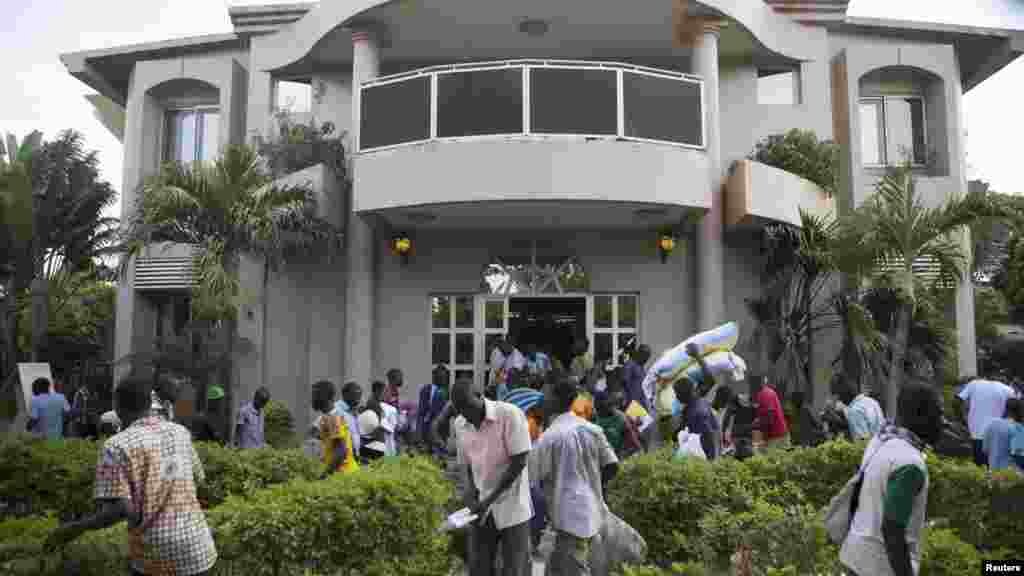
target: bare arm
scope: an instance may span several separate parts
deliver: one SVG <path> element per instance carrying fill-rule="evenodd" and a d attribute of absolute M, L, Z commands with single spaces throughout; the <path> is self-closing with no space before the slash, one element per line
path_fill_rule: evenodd
<path fill-rule="evenodd" d="M 475 512 L 482 517 L 484 512 L 516 482 L 526 466 L 528 453 L 524 452 L 511 457 L 508 467 L 500 479 L 497 488 L 483 501 L 478 503 Z"/>
<path fill-rule="evenodd" d="M 106 499 L 98 501 L 98 511 L 92 515 L 79 521 L 65 524 L 56 529 L 47 539 L 44 548 L 49 551 L 56 551 L 86 532 L 110 527 L 128 518 L 130 509 L 127 501 L 123 499 Z"/>

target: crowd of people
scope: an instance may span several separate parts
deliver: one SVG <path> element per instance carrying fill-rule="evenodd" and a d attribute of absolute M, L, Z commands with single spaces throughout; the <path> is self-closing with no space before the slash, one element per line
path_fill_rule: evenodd
<path fill-rule="evenodd" d="M 509 339 L 497 341 L 485 385 L 452 376 L 445 365 L 435 366 L 431 383 L 419 388 L 414 415 L 400 407 L 403 372 L 392 368 L 384 381 L 372 381 L 366 402 L 360 383 L 319 381 L 310 388 L 315 418 L 306 431 L 308 453 L 323 463 L 322 478 L 357 471 L 370 461 L 418 449 L 439 457 L 465 476 L 464 500 L 475 519 L 469 530 L 466 562 L 471 576 L 526 576 L 546 532 L 553 536 L 554 547 L 547 559 L 547 574 L 572 576 L 602 573 L 607 567 L 592 565 L 593 551 L 629 547 L 631 543 L 599 538 L 612 517 L 605 503 L 605 490 L 622 460 L 691 435 L 699 439 L 699 450 L 686 453 L 680 441 L 676 454 L 714 460 L 728 455 L 742 460 L 755 454 L 815 442 L 820 430 L 841 428 L 845 437 L 870 440 L 862 462 L 863 480 L 857 506 L 841 548 L 841 561 L 853 574 L 914 574 L 919 561 L 918 542 L 924 521 L 928 482 L 923 448 L 939 440 L 944 410 L 932 388 L 910 385 L 901 391 L 895 413 L 888 418 L 876 400 L 839 375 L 832 383 L 833 398 L 821 418 L 793 394 L 795 439 L 778 389 L 766 377 L 748 377 L 749 389 L 737 394 L 734 383 L 718 382 L 694 346 L 686 351 L 702 368 L 657 391 L 649 376 L 650 347 L 639 344 L 624 351 L 622 367 L 613 370 L 593 361 L 585 338 L 577 342 L 568 368 L 531 345 L 523 355 Z M 170 395 L 147 379 L 127 378 L 116 387 L 117 412 L 103 424 L 104 443 L 96 477 L 97 514 L 60 527 L 47 542 L 55 548 L 87 531 L 128 519 L 132 567 L 138 574 L 203 574 L 216 563 L 217 554 L 194 488 L 204 473 L 191 441 L 220 438 L 212 419 L 200 413 L 185 426 L 175 423 Z M 1024 404 L 1014 389 L 992 379 L 971 379 L 958 393 L 974 444 L 976 463 L 995 469 L 1024 466 Z M 75 408 L 43 378 L 34 382 L 29 429 L 39 436 L 58 439 Z M 240 407 L 233 432 L 235 447 L 249 449 L 265 447 L 265 414 L 271 393 L 262 387 Z M 215 410 L 224 390 L 210 386 L 207 410 Z"/>

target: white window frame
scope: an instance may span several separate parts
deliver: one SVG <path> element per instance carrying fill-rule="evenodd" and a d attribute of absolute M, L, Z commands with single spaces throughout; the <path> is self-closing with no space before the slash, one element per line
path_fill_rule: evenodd
<path fill-rule="evenodd" d="M 160 154 L 163 162 L 172 162 L 180 160 L 173 157 L 170 139 L 171 135 L 170 130 L 170 120 L 173 115 L 185 112 L 191 112 L 197 115 L 204 113 L 216 113 L 218 116 L 218 136 L 226 128 L 221 108 L 216 105 L 198 105 L 194 106 L 184 106 L 170 107 L 164 110 L 163 121 L 161 132 L 162 137 L 161 142 Z M 200 131 L 197 124 L 194 129 L 195 137 L 200 138 Z M 221 146 L 219 141 L 213 144 L 219 153 Z M 196 156 L 196 142 L 193 142 L 193 155 Z M 193 161 L 180 161 L 185 164 L 189 164 Z"/>
<path fill-rule="evenodd" d="M 902 164 L 902 159 L 896 160 L 891 159 L 888 148 L 889 134 L 888 100 L 905 100 L 910 99 L 917 100 L 921 103 L 922 117 L 922 126 L 924 153 L 927 160 L 928 148 L 927 107 L 926 98 L 920 94 L 883 94 L 885 95 L 866 96 L 860 97 L 858 101 L 858 110 L 856 116 L 859 123 L 860 117 L 859 105 L 870 103 L 880 103 L 879 109 L 881 114 L 882 129 L 881 152 L 883 163 L 879 164 L 862 162 L 863 167 L 878 168 L 885 168 Z M 911 167 L 925 167 L 925 163 L 912 162 Z M 866 129 L 862 125 L 861 130 Z"/>
<path fill-rule="evenodd" d="M 454 380 L 458 371 L 472 371 L 474 382 L 478 382 L 480 377 L 478 373 L 477 359 L 481 336 L 479 328 L 483 325 L 480 321 L 482 317 L 479 311 L 479 299 L 474 293 L 430 293 L 427 298 L 428 326 L 430 336 L 427 343 L 428 349 L 428 355 L 432 367 L 436 365 L 433 356 L 432 342 L 435 334 L 447 334 L 449 339 L 449 356 L 445 364 Z M 432 304 L 434 298 L 446 298 L 450 300 L 449 321 L 447 328 L 437 328 L 433 326 L 433 315 Z M 457 335 L 471 335 L 474 348 L 471 363 L 456 364 L 456 341 Z M 456 327 L 456 299 L 466 298 L 473 304 L 470 327 Z M 507 317 L 504 325 L 507 326 Z"/>
<path fill-rule="evenodd" d="M 595 353 L 597 336 L 601 334 L 610 334 L 612 339 L 612 358 L 608 366 L 612 368 L 620 367 L 619 358 L 621 351 L 619 346 L 620 334 L 624 334 L 639 337 L 641 321 L 640 314 L 641 299 L 639 293 L 625 292 L 617 292 L 613 293 L 596 293 L 588 296 L 588 339 L 590 343 L 589 351 L 596 363 L 597 359 Z M 619 301 L 621 297 L 631 297 L 635 299 L 636 305 L 636 325 L 631 327 L 623 327 L 619 325 Z M 610 327 L 597 327 L 596 322 L 596 316 L 595 312 L 596 306 L 594 299 L 600 297 L 611 297 L 612 305 L 612 321 Z"/>

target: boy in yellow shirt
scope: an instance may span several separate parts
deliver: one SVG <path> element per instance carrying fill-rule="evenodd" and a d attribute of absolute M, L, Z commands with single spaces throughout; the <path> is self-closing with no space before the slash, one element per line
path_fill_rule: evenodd
<path fill-rule="evenodd" d="M 328 381 L 320 381 L 313 384 L 312 399 L 313 408 L 323 413 L 318 426 L 321 448 L 321 460 L 327 467 L 321 478 L 323 479 L 340 470 L 347 472 L 358 470 L 359 466 L 353 453 L 351 433 L 343 417 L 332 413 L 336 392 L 334 385 Z"/>

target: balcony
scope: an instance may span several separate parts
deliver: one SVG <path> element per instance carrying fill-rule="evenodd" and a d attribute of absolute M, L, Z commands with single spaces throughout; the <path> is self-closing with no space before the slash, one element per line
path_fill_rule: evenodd
<path fill-rule="evenodd" d="M 749 160 L 739 160 L 732 165 L 726 187 L 725 218 L 727 226 L 740 227 L 758 226 L 768 222 L 779 222 L 801 226 L 800 209 L 817 216 L 824 216 L 829 213 L 835 214 L 834 198 L 830 198 L 815 184 L 790 172 Z"/>
<path fill-rule="evenodd" d="M 624 64 L 601 62 L 521 60 L 433 67 L 367 81 L 359 89 L 360 128 L 354 165 L 355 211 L 379 210 L 413 205 L 488 201 L 549 200 L 630 201 L 703 208 L 710 207 L 706 189 L 692 183 L 707 180 L 702 79 L 691 75 Z"/>

